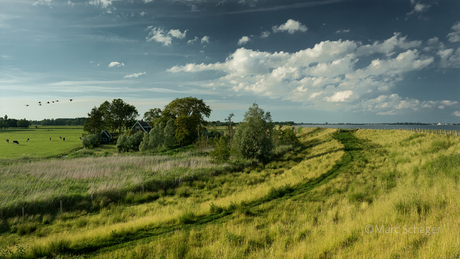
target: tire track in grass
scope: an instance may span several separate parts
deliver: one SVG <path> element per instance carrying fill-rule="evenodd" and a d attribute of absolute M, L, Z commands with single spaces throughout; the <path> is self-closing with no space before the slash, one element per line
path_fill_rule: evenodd
<path fill-rule="evenodd" d="M 232 215 L 237 211 L 237 207 L 248 209 L 254 208 L 266 203 L 277 200 L 278 201 L 292 198 L 310 191 L 315 188 L 327 183 L 338 175 L 351 167 L 356 160 L 360 158 L 367 145 L 364 140 L 359 139 L 354 136 L 353 131 L 342 131 L 334 134 L 334 138 L 343 144 L 345 153 L 342 157 L 330 170 L 318 177 L 292 187 L 288 185 L 277 188 L 272 188 L 267 196 L 256 200 L 239 204 L 232 204 L 227 208 L 222 210 L 221 214 L 212 214 L 199 217 L 194 217 L 184 221 L 181 218 L 176 225 L 162 226 L 139 230 L 133 233 L 118 233 L 114 230 L 108 240 L 100 240 L 95 243 L 86 242 L 71 248 L 63 249 L 62 254 L 81 255 L 85 254 L 90 256 L 115 250 L 131 246 L 139 242 L 146 242 L 157 237 L 180 230 L 184 231 L 194 228 L 201 228 L 211 223 L 216 224 L 230 220 Z"/>

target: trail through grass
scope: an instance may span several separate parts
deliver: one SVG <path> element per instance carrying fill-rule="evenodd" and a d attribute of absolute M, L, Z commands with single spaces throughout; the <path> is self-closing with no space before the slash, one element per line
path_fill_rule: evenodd
<path fill-rule="evenodd" d="M 107 207 L 94 213 L 84 211 L 63 213 L 50 218 L 41 214 L 24 220 L 14 218 L 0 224 L 6 231 L 0 237 L 0 243 L 5 244 L 14 252 L 16 243 L 19 248 L 29 245 L 22 256 L 31 258 L 43 256 L 74 255 L 102 258 L 280 258 L 327 258 L 336 257 L 397 258 L 436 257 L 455 258 L 459 256 L 459 203 L 457 195 L 460 188 L 458 181 L 460 173 L 459 139 L 406 132 L 365 130 L 336 132 L 330 129 L 302 129 L 302 146 L 265 165 L 261 164 L 238 171 L 208 176 L 181 183 L 174 189 L 156 193 L 158 197 L 152 202 L 128 206 L 124 203 L 109 203 Z M 365 233 L 365 225 L 397 227 L 440 227 L 446 231 L 432 234 L 411 234 Z"/>

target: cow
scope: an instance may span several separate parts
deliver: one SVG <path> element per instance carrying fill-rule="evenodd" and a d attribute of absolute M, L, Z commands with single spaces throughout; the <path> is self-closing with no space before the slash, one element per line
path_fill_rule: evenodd
<path fill-rule="evenodd" d="M 26 142 L 29 142 L 29 138 L 28 137 Z"/>
<path fill-rule="evenodd" d="M 9 143 L 9 139 L 8 140 L 7 138 L 6 143 Z"/>
<path fill-rule="evenodd" d="M 49 141 L 51 141 L 51 137 L 50 136 Z"/>
<path fill-rule="evenodd" d="M 80 138 L 79 136 L 79 140 L 82 140 L 81 136 Z"/>
<path fill-rule="evenodd" d="M 13 144 L 15 144 L 19 145 L 19 142 L 15 140 L 14 139 Z"/>
<path fill-rule="evenodd" d="M 65 141 L 65 137 L 64 136 L 63 141 Z"/>
<path fill-rule="evenodd" d="M 62 139 L 61 135 L 59 138 L 62 140 Z"/>

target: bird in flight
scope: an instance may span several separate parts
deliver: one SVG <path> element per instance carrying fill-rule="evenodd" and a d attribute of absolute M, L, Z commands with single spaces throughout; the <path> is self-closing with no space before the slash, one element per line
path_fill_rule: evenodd
<path fill-rule="evenodd" d="M 71 103 L 73 99 L 69 99 L 70 101 Z"/>
<path fill-rule="evenodd" d="M 27 104 L 24 106 L 28 107 L 30 105 Z"/>

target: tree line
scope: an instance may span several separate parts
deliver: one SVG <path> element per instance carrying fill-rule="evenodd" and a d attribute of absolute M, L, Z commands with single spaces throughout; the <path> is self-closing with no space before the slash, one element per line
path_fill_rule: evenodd
<path fill-rule="evenodd" d="M 210 116 L 212 110 L 203 100 L 192 97 L 174 99 L 162 109 L 158 108 L 153 108 L 144 113 L 143 120 L 153 126 L 150 132 L 141 132 L 133 133 L 130 129 L 136 122 L 136 118 L 139 114 L 136 108 L 120 99 L 114 99 L 111 103 L 106 101 L 98 107 L 92 109 L 85 122 L 84 129 L 89 135 L 83 139 L 83 145 L 88 142 L 90 147 L 95 143 L 89 143 L 90 138 L 96 141 L 99 133 L 106 128 L 113 132 L 119 134 L 116 141 L 116 146 L 119 152 L 137 151 L 152 152 L 193 144 L 197 146 L 201 143 L 210 141 L 214 146 L 214 150 L 208 154 L 216 161 L 221 162 L 226 161 L 232 156 L 263 161 L 270 158 L 276 146 L 291 144 L 297 144 L 298 140 L 292 130 L 288 128 L 283 130 L 280 124 L 277 129 L 272 120 L 270 112 L 266 112 L 254 103 L 245 114 L 243 121 L 238 123 L 235 131 L 235 124 L 232 120 L 233 112 L 225 119 L 226 133 L 209 131 L 205 128 L 211 124 L 204 119 Z"/>
<path fill-rule="evenodd" d="M 0 117 L 0 128 L 28 128 L 31 124 L 31 122 L 25 119 L 17 120 L 18 119 L 8 118 L 7 114 L 3 117 L 4 118 Z"/>

